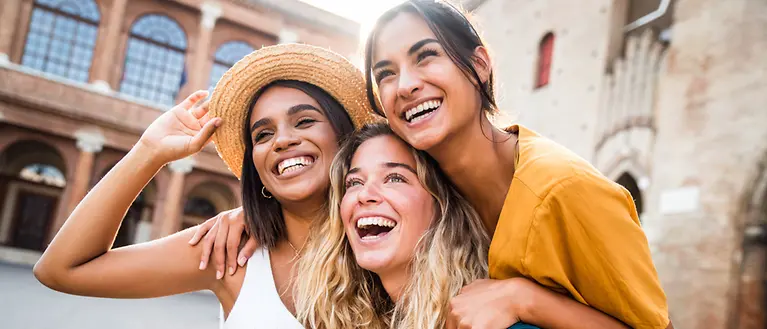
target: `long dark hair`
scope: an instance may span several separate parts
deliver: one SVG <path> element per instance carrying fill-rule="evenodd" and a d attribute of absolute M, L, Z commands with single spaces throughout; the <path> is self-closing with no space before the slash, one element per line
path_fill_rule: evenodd
<path fill-rule="evenodd" d="M 385 116 L 384 112 L 378 105 L 375 94 L 372 73 L 373 44 L 380 29 L 400 13 L 405 12 L 413 13 L 422 17 L 455 65 L 459 67 L 469 79 L 474 80 L 482 100 L 482 108 L 489 114 L 497 113 L 497 107 L 495 99 L 492 67 L 487 81 L 483 83 L 472 63 L 477 60 L 474 52 L 478 46 L 486 47 L 484 43 L 474 27 L 463 12 L 446 1 L 440 0 L 409 0 L 387 11 L 379 18 L 367 39 L 365 50 L 365 69 L 367 96 L 369 103 L 377 114 Z"/>
<path fill-rule="evenodd" d="M 354 126 L 350 117 L 341 104 L 321 88 L 305 82 L 290 80 L 280 80 L 269 84 L 261 89 L 255 94 L 248 107 L 248 111 L 243 128 L 243 141 L 245 145 L 245 154 L 242 165 L 241 189 L 243 206 L 246 220 L 250 233 L 262 246 L 273 248 L 278 242 L 286 237 L 286 227 L 280 203 L 275 198 L 267 198 L 262 195 L 263 184 L 253 162 L 253 149 L 249 120 L 256 102 L 265 91 L 272 87 L 280 86 L 298 90 L 313 98 L 320 105 L 320 109 L 328 119 L 340 144 L 345 138 L 353 132 Z"/>

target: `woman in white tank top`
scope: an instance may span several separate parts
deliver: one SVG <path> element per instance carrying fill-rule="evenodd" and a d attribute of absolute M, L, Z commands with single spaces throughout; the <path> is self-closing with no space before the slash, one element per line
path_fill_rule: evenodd
<path fill-rule="evenodd" d="M 131 150 L 87 195 L 75 209 L 36 265 L 33 272 L 40 282 L 54 290 L 77 295 L 119 298 L 150 298 L 207 289 L 214 292 L 227 315 L 226 328 L 303 328 L 293 315 L 294 266 L 306 240 L 311 222 L 318 218 L 327 218 L 328 171 L 339 142 L 358 125 L 369 121 L 369 108 L 364 101 L 364 81 L 360 71 L 338 54 L 312 46 L 292 44 L 263 48 L 247 56 L 226 73 L 219 82 L 210 101 L 204 101 L 208 92 L 198 91 L 154 121 Z M 195 231 L 188 229 L 158 240 L 111 250 L 111 246 L 125 212 L 143 188 L 166 163 L 195 154 L 212 138 L 216 143 L 217 150 L 230 169 L 242 182 L 244 212 L 251 232 L 259 242 L 258 252 L 247 263 L 245 270 L 227 275 L 212 268 L 200 271 L 206 265 L 199 262 L 203 248 L 188 245 Z"/>

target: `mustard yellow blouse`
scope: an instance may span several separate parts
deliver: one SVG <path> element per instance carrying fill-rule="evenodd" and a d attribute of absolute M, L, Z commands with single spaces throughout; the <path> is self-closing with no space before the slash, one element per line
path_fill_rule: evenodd
<path fill-rule="evenodd" d="M 490 276 L 496 280 L 523 276 L 534 280 L 552 290 L 571 295 L 575 300 L 595 308 L 620 320 L 633 328 L 665 329 L 669 323 L 666 297 L 662 289 L 651 257 L 647 240 L 641 228 L 633 201 L 627 190 L 603 176 L 587 162 L 572 152 L 526 128 L 516 125 L 507 129 L 518 133 L 519 153 L 515 173 L 490 246 L 489 257 Z"/>

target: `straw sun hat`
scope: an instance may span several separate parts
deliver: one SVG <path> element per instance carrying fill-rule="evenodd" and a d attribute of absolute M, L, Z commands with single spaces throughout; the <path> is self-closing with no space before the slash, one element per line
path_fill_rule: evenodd
<path fill-rule="evenodd" d="M 234 175 L 240 179 L 245 148 L 242 133 L 252 99 L 257 92 L 267 85 L 278 80 L 296 80 L 312 84 L 322 89 L 334 98 L 346 109 L 356 128 L 376 121 L 367 99 L 363 73 L 341 55 L 326 49 L 303 44 L 283 44 L 259 49 L 246 56 L 229 69 L 218 82 L 212 94 L 209 106 L 210 117 L 219 117 L 223 119 L 223 123 L 214 134 L 213 139 L 219 154 Z"/>

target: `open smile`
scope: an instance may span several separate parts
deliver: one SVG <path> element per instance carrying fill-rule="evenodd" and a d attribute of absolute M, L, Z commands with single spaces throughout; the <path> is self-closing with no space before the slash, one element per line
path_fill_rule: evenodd
<path fill-rule="evenodd" d="M 364 242 L 374 242 L 382 239 L 388 235 L 393 230 L 397 227 L 397 222 L 388 218 L 380 216 L 371 216 L 367 217 L 362 217 L 356 220 L 356 231 L 360 239 Z"/>
<path fill-rule="evenodd" d="M 306 171 L 312 167 L 316 161 L 316 157 L 309 155 L 302 155 L 298 156 L 295 156 L 283 159 L 277 163 L 273 169 L 273 173 L 280 178 L 291 178 L 299 175 Z"/>
<path fill-rule="evenodd" d="M 442 98 L 438 99 L 434 99 L 425 101 L 419 104 L 404 112 L 401 116 L 404 120 L 410 124 L 414 124 L 430 117 L 441 107 L 442 103 Z"/>

